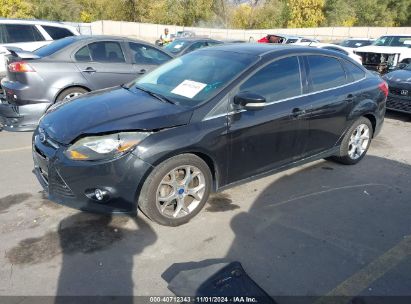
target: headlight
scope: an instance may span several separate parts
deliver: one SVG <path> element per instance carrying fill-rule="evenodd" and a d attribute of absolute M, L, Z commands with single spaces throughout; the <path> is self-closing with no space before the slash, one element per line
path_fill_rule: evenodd
<path fill-rule="evenodd" d="M 73 160 L 99 160 L 116 157 L 125 153 L 131 150 L 150 134 L 149 132 L 123 132 L 109 135 L 85 137 L 79 140 L 67 149 L 64 153 L 67 157 Z"/>

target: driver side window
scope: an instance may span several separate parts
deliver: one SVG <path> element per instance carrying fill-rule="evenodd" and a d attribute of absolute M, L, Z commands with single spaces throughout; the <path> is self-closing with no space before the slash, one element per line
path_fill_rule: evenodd
<path fill-rule="evenodd" d="M 298 96 L 302 94 L 302 88 L 299 64 L 297 57 L 290 57 L 278 60 L 271 63 L 261 69 L 243 83 L 240 87 L 240 92 L 252 92 L 264 96 L 267 102 L 275 102 L 284 99 Z"/>

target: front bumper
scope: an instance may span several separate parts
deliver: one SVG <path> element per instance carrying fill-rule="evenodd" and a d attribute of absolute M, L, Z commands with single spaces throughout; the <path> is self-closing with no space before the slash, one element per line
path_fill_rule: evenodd
<path fill-rule="evenodd" d="M 388 95 L 386 108 L 390 110 L 406 113 L 411 114 L 411 96 L 407 97 L 403 97 L 398 95 L 390 94 Z"/>
<path fill-rule="evenodd" d="M 150 171 L 152 166 L 140 159 L 131 152 L 119 158 L 102 162 L 82 161 L 74 161 L 67 159 L 63 153 L 66 147 L 59 145 L 51 140 L 41 143 L 36 130 L 33 137 L 33 150 L 34 172 L 40 183 L 48 194 L 50 200 L 79 210 L 102 213 L 137 213 L 137 200 L 138 190 L 147 173 Z M 100 189 L 107 192 L 107 196 L 102 201 L 98 201 L 93 194 L 95 189 Z"/>

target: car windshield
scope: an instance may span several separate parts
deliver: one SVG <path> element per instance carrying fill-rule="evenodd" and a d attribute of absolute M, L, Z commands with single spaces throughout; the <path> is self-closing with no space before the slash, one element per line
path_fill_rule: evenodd
<path fill-rule="evenodd" d="M 73 37 L 65 37 L 67 38 L 60 39 L 53 42 L 40 48 L 33 52 L 35 54 L 40 57 L 46 57 L 51 55 L 71 44 L 75 42 L 77 40 Z"/>
<path fill-rule="evenodd" d="M 371 44 L 372 42 L 368 40 L 343 40 L 340 45 L 345 47 L 356 48 L 363 46 L 366 46 Z"/>
<path fill-rule="evenodd" d="M 406 41 L 410 41 L 411 43 L 411 36 L 382 36 L 373 43 L 373 45 L 378 46 L 384 46 L 407 47 L 410 45 L 403 43 Z"/>
<path fill-rule="evenodd" d="M 177 53 L 179 52 L 186 47 L 189 43 L 189 41 L 181 40 L 174 40 L 172 43 L 168 44 L 165 48 L 166 50 L 172 53 Z"/>
<path fill-rule="evenodd" d="M 212 50 L 194 52 L 175 59 L 165 64 L 131 84 L 130 89 L 138 90 L 138 88 L 151 92 L 164 97 L 176 104 L 187 106 L 195 106 L 213 97 L 238 76 L 248 67 L 259 59 L 253 55 Z"/>

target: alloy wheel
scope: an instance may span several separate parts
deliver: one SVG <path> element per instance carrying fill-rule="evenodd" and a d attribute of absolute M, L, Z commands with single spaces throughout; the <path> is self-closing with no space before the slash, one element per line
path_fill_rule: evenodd
<path fill-rule="evenodd" d="M 67 94 L 63 99 L 63 101 L 67 101 L 73 98 L 77 97 L 81 95 L 83 95 L 83 93 L 79 92 L 74 92 Z"/>
<path fill-rule="evenodd" d="M 181 218 L 191 213 L 198 207 L 204 196 L 206 188 L 206 183 L 204 173 L 195 166 L 187 165 L 185 166 L 180 166 L 172 170 L 163 177 L 157 189 L 156 198 L 156 206 L 162 215 L 169 218 Z"/>
<path fill-rule="evenodd" d="M 367 149 L 369 143 L 370 137 L 370 131 L 369 127 L 365 124 L 361 124 L 355 128 L 350 138 L 348 150 L 348 154 L 351 159 L 355 160 L 362 156 Z"/>

